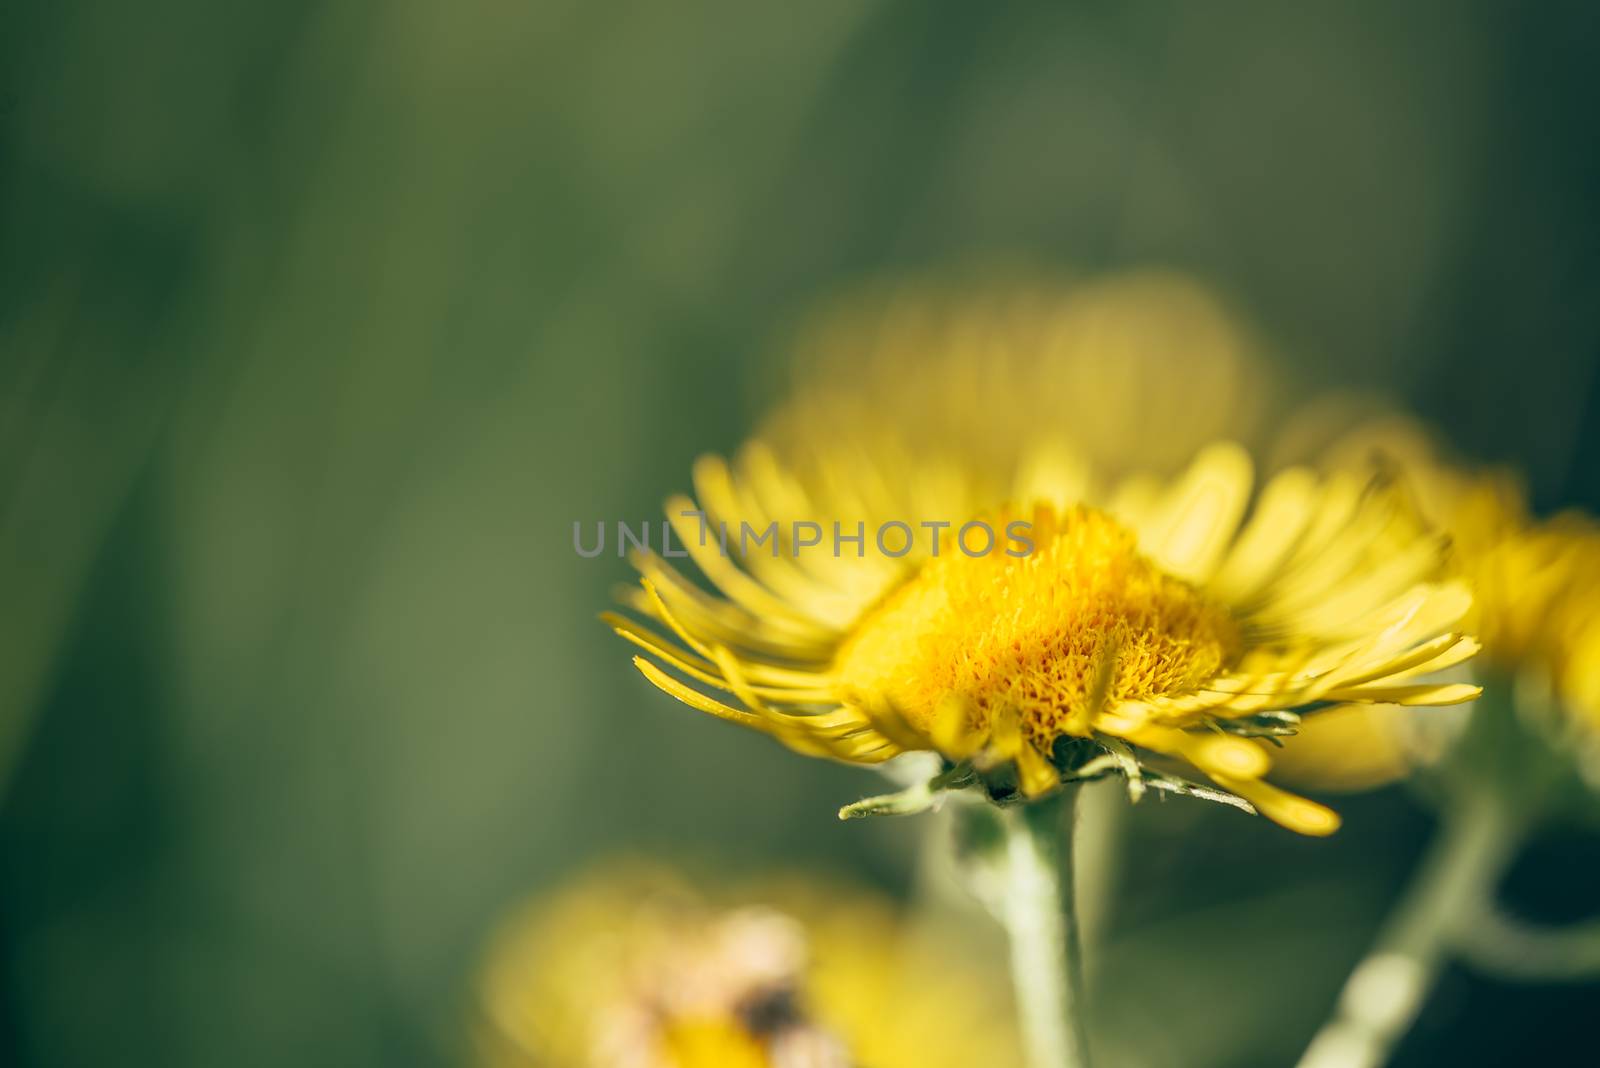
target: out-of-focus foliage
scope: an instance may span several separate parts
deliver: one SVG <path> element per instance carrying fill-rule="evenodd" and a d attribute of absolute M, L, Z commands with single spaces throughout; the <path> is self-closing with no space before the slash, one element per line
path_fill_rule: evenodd
<path fill-rule="evenodd" d="M 1128 3 L 1025 6 L 486 3 L 19 0 L 0 17 L 0 757 L 26 734 L 0 809 L 0 1062 L 23 1065 L 425 1065 L 453 1058 L 480 938 L 505 906 L 609 844 L 847 866 L 893 890 L 908 883 L 909 835 L 828 820 L 817 802 L 857 789 L 855 777 L 732 730 L 694 730 L 646 689 L 592 614 L 626 566 L 572 554 L 572 520 L 652 518 L 697 451 L 730 447 L 777 378 L 782 336 L 814 300 L 871 277 L 981 265 L 1094 271 L 1153 262 L 1195 272 L 1222 286 L 1305 379 L 1397 392 L 1481 457 L 1526 465 L 1539 506 L 1600 503 L 1592 417 L 1600 229 L 1592 116 L 1593 5 Z M 1207 834 L 1234 815 L 1140 806 L 1105 957 L 1102 1024 L 1130 1064 L 1284 1064 L 1309 1033 L 1422 836 L 1421 818 L 1400 793 L 1356 800 L 1337 839 L 1305 844 L 1265 827 Z M 1511 990 L 1454 975 L 1401 1060 L 1491 1064 L 1562 1048 L 1594 988 Z M 1561 882 L 1538 850 L 1509 889 L 1535 909 L 1576 914 L 1590 904 L 1600 850 L 1585 840 L 1559 843 Z"/>

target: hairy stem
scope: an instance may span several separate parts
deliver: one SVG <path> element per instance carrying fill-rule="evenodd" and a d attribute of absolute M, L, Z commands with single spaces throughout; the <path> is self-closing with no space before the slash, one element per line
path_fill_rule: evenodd
<path fill-rule="evenodd" d="M 1022 1032 L 1031 1068 L 1087 1068 L 1089 1061 L 1086 1034 L 1082 1022 L 1083 1000 L 1079 935 L 1074 906 L 1072 843 L 1075 790 L 1070 787 L 1050 798 L 1001 812 L 1005 836 L 1005 882 L 1000 912 L 1010 939 L 1012 972 Z"/>

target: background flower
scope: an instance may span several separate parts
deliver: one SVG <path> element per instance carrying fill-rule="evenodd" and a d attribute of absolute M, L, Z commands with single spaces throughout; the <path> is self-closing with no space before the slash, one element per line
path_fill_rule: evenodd
<path fill-rule="evenodd" d="M 834 881 L 776 876 L 705 892 L 666 868 L 635 863 L 598 868 L 523 909 L 495 939 L 482 977 L 483 1052 L 488 1064 L 567 1068 L 721 1068 L 725 1065 L 912 1068 L 1017 1062 L 1007 982 L 965 947 L 960 932 L 917 929 L 883 897 Z"/>
<path fill-rule="evenodd" d="M 1377 457 L 1392 465 L 1415 493 L 1423 513 L 1451 537 L 1453 566 L 1475 594 L 1471 613 L 1464 625 L 1483 642 L 1483 654 L 1470 669 L 1506 693 L 1502 705 L 1510 704 L 1512 688 L 1548 690 L 1550 708 L 1544 722 L 1527 725 L 1543 732 L 1581 766 L 1593 764 L 1600 709 L 1593 681 L 1600 669 L 1600 650 L 1593 621 L 1600 613 L 1600 527 L 1591 516 L 1569 511 L 1546 519 L 1533 516 L 1522 481 L 1509 470 L 1478 468 L 1442 457 L 1436 438 L 1416 422 L 1392 415 L 1344 435 L 1324 452 L 1324 463 L 1334 467 L 1364 464 Z M 1308 778 L 1338 780 L 1350 785 L 1403 773 L 1410 763 L 1433 761 L 1448 747 L 1449 721 L 1429 731 L 1407 717 L 1375 709 L 1366 713 L 1347 712 L 1324 723 L 1310 723 L 1302 734 L 1286 741 L 1287 763 Z"/>

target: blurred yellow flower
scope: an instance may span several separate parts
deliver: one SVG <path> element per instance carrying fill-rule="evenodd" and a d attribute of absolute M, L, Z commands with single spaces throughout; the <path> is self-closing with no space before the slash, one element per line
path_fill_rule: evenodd
<path fill-rule="evenodd" d="M 934 751 L 947 762 L 941 785 L 981 778 L 992 796 L 1040 796 L 1068 779 L 1121 771 L 1134 787 L 1184 788 L 1147 760 L 1161 756 L 1199 769 L 1230 797 L 1301 833 L 1330 834 L 1339 823 L 1332 811 L 1267 784 L 1268 748 L 1254 737 L 1292 730 L 1300 712 L 1342 702 L 1455 703 L 1476 696 L 1476 686 L 1413 681 L 1471 657 L 1477 645 L 1454 627 L 1471 603 L 1462 585 L 1442 579 L 1443 543 L 1420 523 L 1402 493 L 1367 474 L 1286 469 L 1256 492 L 1251 460 L 1238 445 L 1208 445 L 1172 480 L 1135 473 L 1109 479 L 1080 444 L 1079 416 L 1099 406 L 1087 342 L 1019 350 L 943 334 L 925 367 L 912 366 L 904 343 L 868 349 L 868 363 L 820 372 L 731 463 L 705 456 L 694 467 L 697 500 L 672 498 L 666 508 L 688 554 L 721 596 L 709 594 L 655 554 L 634 557 L 644 579 L 629 604 L 666 630 L 608 615 L 617 632 L 646 651 L 634 662 L 654 685 L 694 708 L 765 731 L 801 753 L 874 764 L 908 751 Z M 1182 395 L 1184 379 L 1145 375 L 1160 396 Z M 1150 437 L 1182 441 L 1182 426 Z M 772 532 L 751 551 L 747 532 Z M 1133 413 L 1137 397 L 1111 399 Z"/>
<path fill-rule="evenodd" d="M 1401 471 L 1424 515 L 1452 538 L 1454 567 L 1471 588 L 1475 599 L 1465 627 L 1482 641 L 1483 653 L 1475 665 L 1481 670 L 1535 682 L 1550 689 L 1571 726 L 1600 735 L 1600 548 L 1600 528 L 1591 518 L 1572 512 L 1541 520 L 1531 514 L 1523 487 L 1511 472 L 1454 465 L 1441 459 L 1429 434 L 1413 420 L 1392 417 L 1373 421 L 1340 439 L 1327 453 L 1327 465 L 1337 468 L 1370 463 L 1376 456 Z M 1341 712 L 1308 724 L 1302 734 L 1288 742 L 1281 764 L 1314 781 L 1331 764 L 1342 764 L 1346 785 L 1402 775 L 1414 761 L 1437 755 L 1437 746 L 1417 751 L 1417 735 L 1391 713 L 1376 709 L 1363 713 Z M 1387 763 L 1363 762 L 1361 756 L 1388 750 Z"/>
<path fill-rule="evenodd" d="M 598 872 L 525 909 L 493 943 L 480 988 L 485 1024 L 480 1043 L 484 1064 L 564 1068 L 844 1068 L 862 1063 L 880 1068 L 937 1068 L 1019 1061 L 1004 975 L 991 975 L 953 940 L 924 938 L 915 933 L 888 902 L 864 891 L 816 882 L 779 882 L 708 896 L 669 872 L 639 867 Z"/>
<path fill-rule="evenodd" d="M 861 290 L 825 306 L 807 322 L 796 340 L 789 396 L 763 429 L 763 438 L 786 454 L 809 452 L 822 428 L 859 437 L 873 425 L 890 428 L 894 441 L 922 455 L 956 454 L 963 468 L 1009 472 L 1042 435 L 1064 443 L 1099 473 L 1178 472 L 1209 442 L 1225 438 L 1252 445 L 1271 428 L 1263 418 L 1281 403 L 1282 384 L 1251 333 L 1215 294 L 1186 276 L 1169 271 L 1143 270 L 1078 281 L 998 279 L 975 283 L 912 281 Z"/>

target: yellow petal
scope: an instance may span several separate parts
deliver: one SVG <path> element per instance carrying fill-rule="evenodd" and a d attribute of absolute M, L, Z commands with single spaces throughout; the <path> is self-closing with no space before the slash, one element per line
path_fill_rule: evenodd
<path fill-rule="evenodd" d="M 1337 813 L 1323 805 L 1280 789 L 1261 780 L 1214 777 L 1218 784 L 1249 801 L 1264 816 L 1297 833 L 1320 837 L 1330 835 L 1339 829 L 1341 820 Z"/>
<path fill-rule="evenodd" d="M 1204 582 L 1214 573 L 1225 549 L 1232 541 L 1249 498 L 1253 482 L 1253 466 L 1247 451 L 1232 443 L 1218 443 L 1201 452 L 1177 486 L 1170 491 L 1157 510 L 1157 518 L 1139 532 L 1141 548 L 1169 573 L 1192 582 Z"/>

